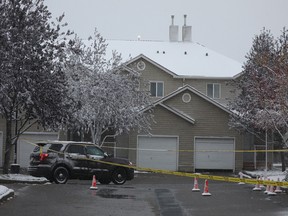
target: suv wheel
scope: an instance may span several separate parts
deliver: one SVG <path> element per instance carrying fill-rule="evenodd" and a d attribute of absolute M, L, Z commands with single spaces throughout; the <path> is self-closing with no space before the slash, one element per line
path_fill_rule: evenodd
<path fill-rule="evenodd" d="M 64 167 L 60 166 L 56 168 L 53 173 L 53 177 L 56 184 L 65 184 L 68 180 L 69 178 L 69 174 L 68 170 Z"/>
<path fill-rule="evenodd" d="M 123 168 L 118 168 L 114 170 L 112 174 L 112 179 L 113 183 L 117 185 L 121 185 L 125 183 L 127 179 L 127 177 L 126 170 Z"/>

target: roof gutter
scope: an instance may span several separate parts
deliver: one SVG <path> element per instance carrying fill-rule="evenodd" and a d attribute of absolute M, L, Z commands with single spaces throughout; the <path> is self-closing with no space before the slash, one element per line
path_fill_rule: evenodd
<path fill-rule="evenodd" d="M 178 79 L 212 79 L 216 80 L 214 79 L 221 80 L 232 80 L 236 78 L 233 77 L 214 77 L 210 76 L 212 77 L 206 76 L 198 76 L 194 75 L 196 76 L 179 75 L 174 75 L 173 78 Z"/>

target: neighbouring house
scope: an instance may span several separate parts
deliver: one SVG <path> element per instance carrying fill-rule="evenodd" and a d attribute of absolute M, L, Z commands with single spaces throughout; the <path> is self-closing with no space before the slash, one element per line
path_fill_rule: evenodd
<path fill-rule="evenodd" d="M 34 148 L 35 147 L 34 143 L 41 140 L 58 140 L 61 135 L 61 133 L 60 132 L 56 132 L 46 131 L 41 127 L 38 125 L 33 125 L 33 126 L 23 133 L 20 137 L 17 143 L 17 148 L 15 152 L 15 149 L 13 150 L 14 154 L 11 158 L 12 159 L 14 163 L 15 153 L 17 156 L 17 164 L 24 168 L 29 166 L 30 158 L 30 154 Z M 5 119 L 0 117 L 0 167 L 3 167 L 4 159 L 4 150 L 5 152 L 4 146 L 5 148 L 4 143 L 6 139 L 6 123 Z"/>

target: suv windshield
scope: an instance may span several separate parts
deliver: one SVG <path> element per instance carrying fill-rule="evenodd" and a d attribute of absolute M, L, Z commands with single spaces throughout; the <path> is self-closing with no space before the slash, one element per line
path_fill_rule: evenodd
<path fill-rule="evenodd" d="M 59 152 L 63 146 L 62 144 L 52 144 L 46 143 L 48 144 L 43 144 L 41 143 L 43 153 L 44 152 Z M 38 145 L 34 148 L 33 152 L 39 152 L 40 150 L 40 146 Z"/>

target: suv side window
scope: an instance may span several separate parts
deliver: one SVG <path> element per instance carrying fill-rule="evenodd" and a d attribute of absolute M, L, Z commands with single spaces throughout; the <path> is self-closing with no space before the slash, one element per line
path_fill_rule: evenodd
<path fill-rule="evenodd" d="M 87 154 L 92 155 L 99 156 L 103 156 L 104 158 L 104 152 L 100 149 L 95 146 L 86 146 L 86 148 Z"/>
<path fill-rule="evenodd" d="M 79 154 L 84 155 L 85 153 L 84 146 L 82 145 L 75 145 L 71 144 L 73 145 L 69 145 L 67 151 L 69 153 Z"/>
<path fill-rule="evenodd" d="M 61 148 L 62 150 L 63 145 L 61 144 L 50 144 L 52 145 L 48 148 L 47 152 L 57 152 L 55 153 L 60 152 Z"/>
<path fill-rule="evenodd" d="M 40 146 L 42 147 L 42 151 L 45 152 L 53 152 L 57 153 L 58 152 L 62 149 L 63 145 L 61 144 L 55 144 L 45 143 L 47 144 L 42 143 L 40 144 L 39 144 L 34 148 L 33 152 L 39 152 L 40 150 Z"/>

